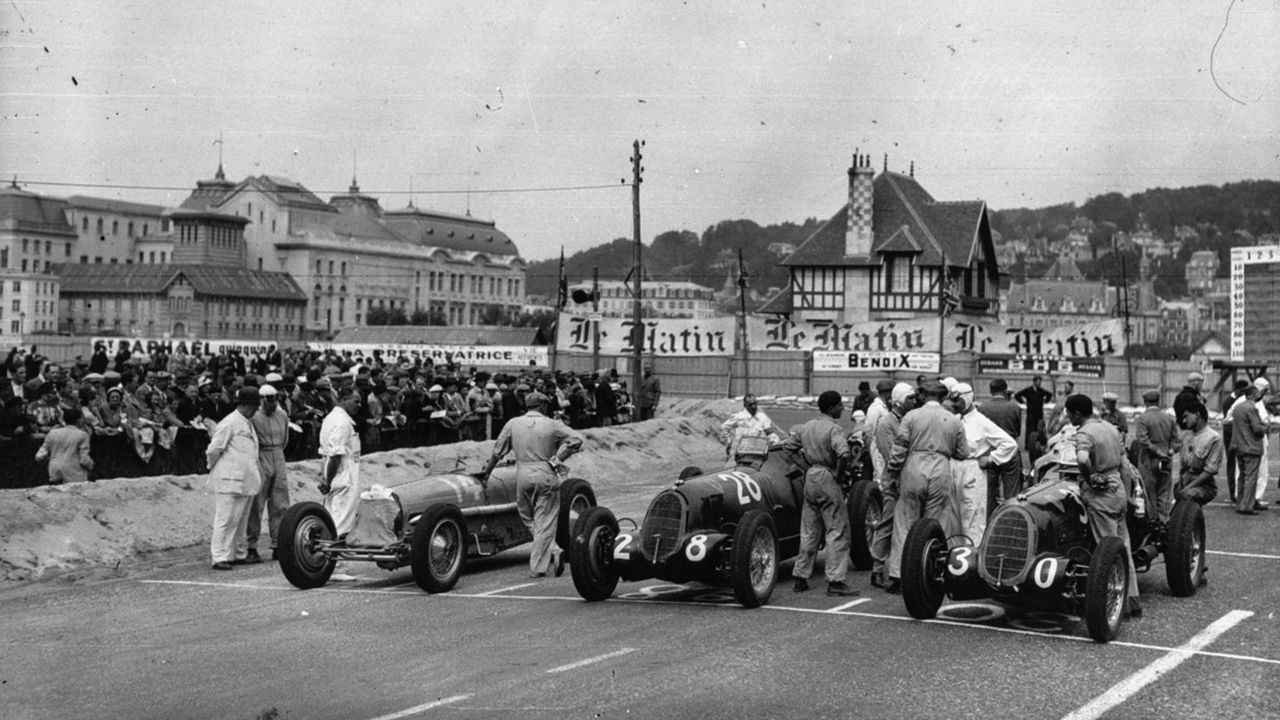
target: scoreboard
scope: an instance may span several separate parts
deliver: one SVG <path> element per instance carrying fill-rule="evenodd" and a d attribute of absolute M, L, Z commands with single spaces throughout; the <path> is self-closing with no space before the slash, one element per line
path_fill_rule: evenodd
<path fill-rule="evenodd" d="M 1274 362 L 1280 358 L 1280 246 L 1232 247 L 1231 260 L 1231 314 L 1230 337 L 1231 359 L 1235 361 Z"/>

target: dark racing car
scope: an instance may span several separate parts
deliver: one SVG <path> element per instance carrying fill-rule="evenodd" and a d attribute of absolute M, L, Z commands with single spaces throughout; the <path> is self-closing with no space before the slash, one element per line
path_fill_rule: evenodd
<path fill-rule="evenodd" d="M 334 522 L 323 506 L 314 502 L 297 503 L 289 508 L 280 523 L 278 555 L 281 571 L 294 586 L 305 589 L 323 586 L 330 578 L 338 560 L 371 562 L 388 571 L 409 566 L 418 585 L 428 593 L 448 592 L 457 583 L 467 559 L 487 556 L 533 540 L 516 510 L 515 467 L 509 464 L 494 469 L 485 485 L 471 474 L 456 471 L 432 474 L 392 488 L 386 498 L 362 499 L 355 529 L 344 538 L 336 537 Z M 569 547 L 570 531 L 580 516 L 597 503 L 591 485 L 582 478 L 570 478 L 561 483 L 557 541 L 561 548 Z"/>
<path fill-rule="evenodd" d="M 577 524 L 570 550 L 570 567 L 575 588 L 588 602 L 609 599 L 619 582 L 656 578 L 675 583 L 695 581 L 732 588 L 736 600 L 748 609 L 767 603 L 777 580 L 780 562 L 797 556 L 799 545 L 800 511 L 803 500 L 803 471 L 781 447 L 771 447 L 765 438 L 743 438 L 736 449 L 734 467 L 705 473 L 696 468 L 687 468 L 675 483 L 661 491 L 651 502 L 641 525 L 625 520 L 631 526 L 624 531 L 612 512 L 601 506 L 586 511 Z M 879 488 L 869 480 L 847 478 L 846 504 L 852 531 L 851 563 L 855 569 L 870 569 L 869 538 L 879 518 L 882 502 Z"/>
<path fill-rule="evenodd" d="M 957 600 L 988 598 L 1013 605 L 1032 605 L 1083 617 L 1092 640 L 1106 643 L 1117 636 L 1123 615 L 1129 579 L 1124 543 L 1117 537 L 1106 537 L 1096 543 L 1089 528 L 1079 488 L 1079 475 L 1073 462 L 1050 461 L 1041 466 L 1042 481 L 1001 505 L 991 517 L 980 543 L 975 547 L 967 537 L 950 547 L 938 521 L 923 518 L 912 525 L 905 542 L 902 563 L 903 600 L 910 615 L 921 620 L 935 617 L 945 596 Z M 1135 569 L 1141 573 L 1150 569 L 1155 559 L 1163 555 L 1170 592 L 1175 596 L 1193 595 L 1204 577 L 1205 529 L 1201 505 L 1188 499 L 1176 502 L 1166 525 L 1130 509 L 1127 521 Z M 1074 451 L 1057 456 L 1065 460 Z"/>

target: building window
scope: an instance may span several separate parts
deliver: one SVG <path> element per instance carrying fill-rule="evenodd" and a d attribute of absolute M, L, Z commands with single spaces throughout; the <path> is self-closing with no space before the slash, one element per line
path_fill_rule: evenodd
<path fill-rule="evenodd" d="M 21 271 L 26 272 L 28 268 L 28 260 L 24 258 L 21 262 Z"/>
<path fill-rule="evenodd" d="M 118 220 L 112 220 L 112 235 L 118 235 L 119 225 Z"/>
<path fill-rule="evenodd" d="M 29 240 L 26 238 L 22 238 L 22 252 L 27 253 L 30 251 L 29 246 Z"/>
<path fill-rule="evenodd" d="M 334 261 L 330 260 L 329 262 L 328 260 L 328 272 L 331 276 L 334 272 Z"/>
<path fill-rule="evenodd" d="M 134 234 L 134 224 L 131 220 L 127 225 L 127 235 L 131 238 Z"/>
<path fill-rule="evenodd" d="M 316 260 L 315 272 L 318 276 L 322 271 L 322 260 Z"/>
<path fill-rule="evenodd" d="M 103 237 L 104 229 L 104 221 L 101 217 L 96 220 L 96 231 L 99 235 L 101 240 L 106 239 Z"/>
<path fill-rule="evenodd" d="M 163 251 L 160 254 L 160 260 L 161 264 L 163 264 L 167 262 L 167 252 Z"/>
<path fill-rule="evenodd" d="M 845 279 L 843 270 L 836 268 L 805 268 L 795 272 L 793 276 L 793 291 L 797 307 L 816 309 L 838 309 L 843 307 L 844 303 L 843 299 Z"/>
<path fill-rule="evenodd" d="M 69 259 L 72 255 L 72 247 L 70 243 L 65 244 L 65 256 Z"/>
<path fill-rule="evenodd" d="M 87 232 L 89 228 L 89 218 L 86 216 L 82 216 L 82 231 Z"/>

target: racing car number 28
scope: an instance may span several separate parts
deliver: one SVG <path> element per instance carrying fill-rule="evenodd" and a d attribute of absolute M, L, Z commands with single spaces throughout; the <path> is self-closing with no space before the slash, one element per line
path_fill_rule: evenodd
<path fill-rule="evenodd" d="M 762 491 L 760 485 L 748 474 L 741 471 L 736 470 L 718 474 L 718 479 L 723 483 L 732 484 L 736 487 L 737 500 L 740 505 L 745 505 L 752 501 L 760 501 L 762 497 Z"/>

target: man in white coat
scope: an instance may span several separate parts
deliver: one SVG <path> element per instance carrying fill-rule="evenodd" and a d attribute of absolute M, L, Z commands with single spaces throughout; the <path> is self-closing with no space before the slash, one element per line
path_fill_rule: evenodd
<path fill-rule="evenodd" d="M 258 465 L 258 441 L 250 419 L 257 410 L 260 402 L 258 388 L 244 387 L 237 392 L 237 408 L 217 424 L 206 451 L 211 483 L 215 496 L 213 526 L 210 545 L 213 570 L 231 570 L 234 561 L 243 562 L 243 558 L 234 558 L 239 539 L 245 535 L 250 502 L 261 488 L 261 477 Z"/>
<path fill-rule="evenodd" d="M 989 418 L 974 409 L 975 393 L 968 383 L 959 383 L 952 388 L 952 400 L 957 412 L 961 417 L 970 451 L 968 459 L 952 460 L 952 469 L 960 510 L 962 531 L 977 545 L 984 534 L 988 515 L 987 466 L 992 465 L 998 466 L 1010 462 L 1019 452 L 1017 441 Z"/>
<path fill-rule="evenodd" d="M 319 436 L 319 452 L 323 460 L 320 492 L 324 495 L 323 504 L 333 519 L 337 536 L 341 538 L 347 535 L 355 526 L 361 488 L 359 473 L 359 463 L 361 448 L 360 436 L 352 416 L 361 402 L 360 391 L 351 383 L 337 391 L 337 403 L 323 420 Z M 349 572 L 345 562 L 339 562 L 330 578 L 331 582 L 352 582 L 358 579 Z"/>

